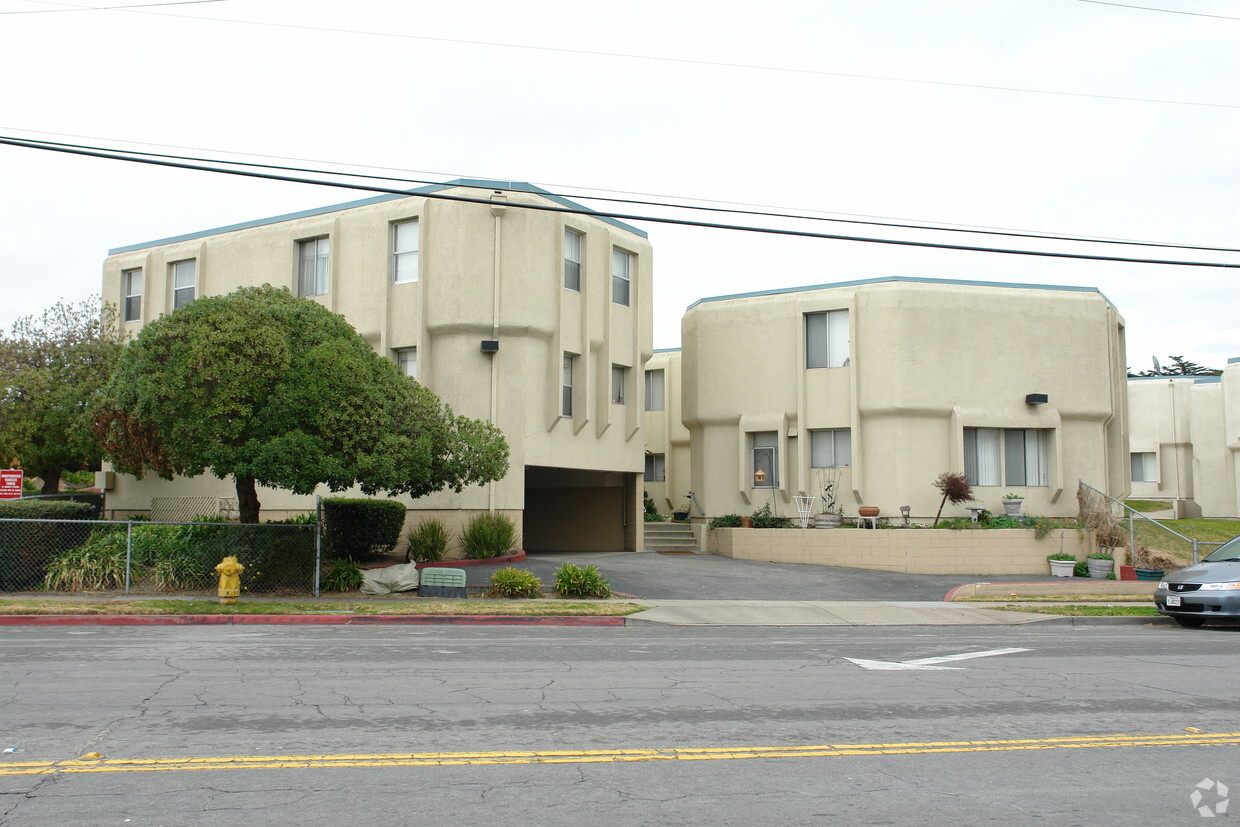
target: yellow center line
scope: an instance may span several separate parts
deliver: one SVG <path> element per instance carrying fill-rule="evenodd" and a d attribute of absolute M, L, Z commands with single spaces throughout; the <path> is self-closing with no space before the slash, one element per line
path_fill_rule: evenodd
<path fill-rule="evenodd" d="M 1240 745 L 1240 733 L 1180 733 L 1176 734 L 1104 735 L 1076 736 L 1040 739 L 1014 739 L 887 743 L 645 749 L 494 751 L 318 755 L 185 757 L 179 758 L 97 758 L 50 761 L 0 763 L 0 776 L 208 770 L 296 769 L 577 763 L 606 763 L 674 760 L 685 761 L 878 755 L 902 755 L 1071 749 L 1223 745 Z"/>

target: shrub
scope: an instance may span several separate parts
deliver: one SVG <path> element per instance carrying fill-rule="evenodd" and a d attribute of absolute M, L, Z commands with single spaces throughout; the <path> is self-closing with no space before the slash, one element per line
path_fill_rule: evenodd
<path fill-rule="evenodd" d="M 51 558 L 48 563 L 43 585 L 47 590 L 68 591 L 99 590 L 124 587 L 127 543 L 125 531 L 111 528 L 94 531 L 82 547 L 64 551 Z"/>
<path fill-rule="evenodd" d="M 406 539 L 408 546 L 406 557 L 407 561 L 421 563 L 442 561 L 446 555 L 451 539 L 451 532 L 438 519 L 424 519 L 406 533 Z"/>
<path fill-rule="evenodd" d="M 1088 565 L 1085 561 L 1080 561 L 1075 564 L 1073 573 L 1075 577 L 1089 577 L 1089 572 Z"/>
<path fill-rule="evenodd" d="M 514 522 L 506 515 L 500 514 L 480 513 L 471 518 L 461 536 L 458 544 L 468 559 L 491 559 L 502 555 L 516 546 L 516 530 Z"/>
<path fill-rule="evenodd" d="M 666 521 L 666 517 L 656 511 L 654 512 L 648 511 L 644 513 L 644 522 L 662 522 Z"/>
<path fill-rule="evenodd" d="M 610 597 L 611 591 L 608 581 L 600 574 L 594 565 L 588 565 L 583 568 L 569 562 L 565 562 L 555 571 L 554 580 L 556 590 L 565 596 L 574 597 L 586 597 L 603 598 Z"/>
<path fill-rule="evenodd" d="M 94 520 L 95 509 L 93 504 L 66 500 L 40 498 L 34 499 L 0 500 L 0 518 L 60 520 Z"/>
<path fill-rule="evenodd" d="M 295 514 L 282 520 L 273 520 L 265 521 L 270 524 L 291 525 L 314 525 L 317 521 L 316 516 L 312 511 L 307 513 Z"/>
<path fill-rule="evenodd" d="M 359 588 L 363 579 L 363 574 L 361 566 L 351 558 L 338 558 L 331 561 L 322 581 L 323 590 L 344 592 Z"/>
<path fill-rule="evenodd" d="M 730 528 L 741 527 L 742 523 L 742 519 L 740 515 L 736 514 L 726 514 L 711 519 L 709 523 L 709 528 Z"/>
<path fill-rule="evenodd" d="M 336 498 L 324 498 L 322 502 L 324 551 L 327 558 L 346 557 L 362 560 L 390 552 L 398 543 L 407 510 L 402 503 L 391 500 Z"/>
<path fill-rule="evenodd" d="M 1065 552 L 1057 552 L 1047 556 L 1047 560 L 1071 561 L 1075 561 L 1076 559 L 1075 555 Z"/>
<path fill-rule="evenodd" d="M 43 581 L 49 561 L 63 552 L 80 547 L 91 535 L 92 527 L 88 522 L 30 522 L 26 523 L 0 523 L 0 590 L 17 590 L 34 587 Z M 95 518 L 95 507 L 89 503 L 58 500 L 18 499 L 9 501 L 0 501 L 0 518 L 58 521 L 87 521 Z"/>
<path fill-rule="evenodd" d="M 505 567 L 495 572 L 489 582 L 488 596 L 508 598 L 531 598 L 541 596 L 541 581 L 531 572 L 509 567 Z"/>
<path fill-rule="evenodd" d="M 774 516 L 771 509 L 770 505 L 764 505 L 752 513 L 753 528 L 787 528 L 791 527 L 791 522 L 789 518 Z"/>

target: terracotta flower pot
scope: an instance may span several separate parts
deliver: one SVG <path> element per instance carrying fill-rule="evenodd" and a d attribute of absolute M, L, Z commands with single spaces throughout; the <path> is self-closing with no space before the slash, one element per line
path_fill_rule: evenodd
<path fill-rule="evenodd" d="M 879 507 L 869 506 L 862 506 L 858 508 L 858 514 L 863 517 L 875 517 L 879 515 L 880 511 Z"/>
<path fill-rule="evenodd" d="M 748 517 L 741 517 L 740 520 L 742 528 L 753 528 L 753 523 L 752 518 Z"/>

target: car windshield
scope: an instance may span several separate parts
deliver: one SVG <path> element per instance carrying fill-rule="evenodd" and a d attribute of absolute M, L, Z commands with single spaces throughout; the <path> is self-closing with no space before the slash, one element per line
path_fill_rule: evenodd
<path fill-rule="evenodd" d="M 1240 562 L 1240 537 L 1237 537 L 1222 546 L 1204 558 L 1202 562 Z"/>

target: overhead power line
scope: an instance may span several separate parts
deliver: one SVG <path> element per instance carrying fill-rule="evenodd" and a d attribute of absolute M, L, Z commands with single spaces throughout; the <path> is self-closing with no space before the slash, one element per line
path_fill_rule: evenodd
<path fill-rule="evenodd" d="M 819 239 L 985 253 L 1124 263 L 1240 269 L 1240 263 L 1167 260 L 1004 248 L 993 248 L 910 240 L 841 235 L 783 228 L 730 224 L 596 210 L 537 204 L 508 203 L 509 208 L 570 214 L 691 227 Z M 24 148 L 149 165 L 352 190 L 493 206 L 491 199 L 433 193 L 412 193 L 408 189 L 306 178 L 239 169 L 228 169 L 159 158 L 139 157 L 28 140 L 0 137 L 0 144 Z"/>
<path fill-rule="evenodd" d="M 1165 246 L 1187 249 L 1230 251 L 1226 248 L 1147 241 L 1139 239 L 1064 233 L 1038 232 L 1016 228 L 899 217 L 732 201 L 720 199 L 622 190 L 585 185 L 529 181 L 548 189 L 554 189 L 564 196 L 581 200 L 605 200 L 629 203 L 645 203 L 590 194 L 572 194 L 563 190 L 582 189 L 588 192 L 665 199 L 657 204 L 674 208 L 697 209 L 699 205 L 722 205 L 722 211 L 746 214 L 779 216 L 787 212 L 791 218 L 862 224 L 875 222 L 875 226 L 908 227 L 947 231 L 989 231 L 996 235 L 1103 243 L 1111 242 L 1153 247 Z M 0 130 L 13 129 L 34 134 L 102 141 L 122 141 L 126 144 L 232 155 L 278 161 L 288 161 L 369 170 L 436 176 L 435 182 L 450 179 L 496 180 L 499 176 L 475 173 L 433 171 L 276 155 L 75 134 L 32 130 L 0 125 Z M 418 183 L 420 179 L 361 175 L 374 180 L 397 180 Z M 93 145 L 88 147 L 131 154 L 141 154 L 137 150 L 108 148 Z M 360 175 L 319 168 L 320 173 L 338 175 Z M 214 163 L 243 164 L 248 162 L 209 158 Z M 11 135 L 16 140 L 29 140 L 42 143 L 56 143 L 41 138 L 31 139 Z M 273 165 L 274 169 L 298 170 L 293 166 Z M 174 155 L 161 156 L 150 152 L 157 157 L 179 157 Z"/>
<path fill-rule="evenodd" d="M 1071 235 L 1061 235 L 1020 231 L 877 221 L 854 218 L 835 218 L 820 215 L 743 209 L 736 206 L 722 207 L 601 196 L 560 191 L 557 195 L 576 200 L 597 201 L 703 212 L 731 214 L 819 222 L 840 223 L 922 231 L 960 233 L 1054 241 L 1216 252 L 1240 253 L 1240 249 L 1232 248 Z M 314 174 L 411 184 L 440 185 L 442 181 L 339 171 L 334 170 L 162 153 L 12 137 L 18 141 L 28 141 L 50 147 L 64 147 L 145 157 Z"/>
<path fill-rule="evenodd" d="M 128 10 L 161 6 L 174 6 L 222 2 L 225 0 L 175 0 L 171 2 L 164 2 L 110 6 L 68 6 L 68 4 L 51 4 L 49 5 L 67 6 L 61 8 L 11 11 L 0 12 L 0 15 L 19 15 L 76 12 L 92 11 Z M 26 0 L 26 2 L 39 2 L 39 0 Z"/>
<path fill-rule="evenodd" d="M 1240 17 L 1211 14 L 1181 10 L 1142 6 L 1113 2 L 1109 2 L 1106 0 L 1079 0 L 1087 3 L 1139 10 L 1218 19 L 1235 20 L 1240 20 Z"/>

